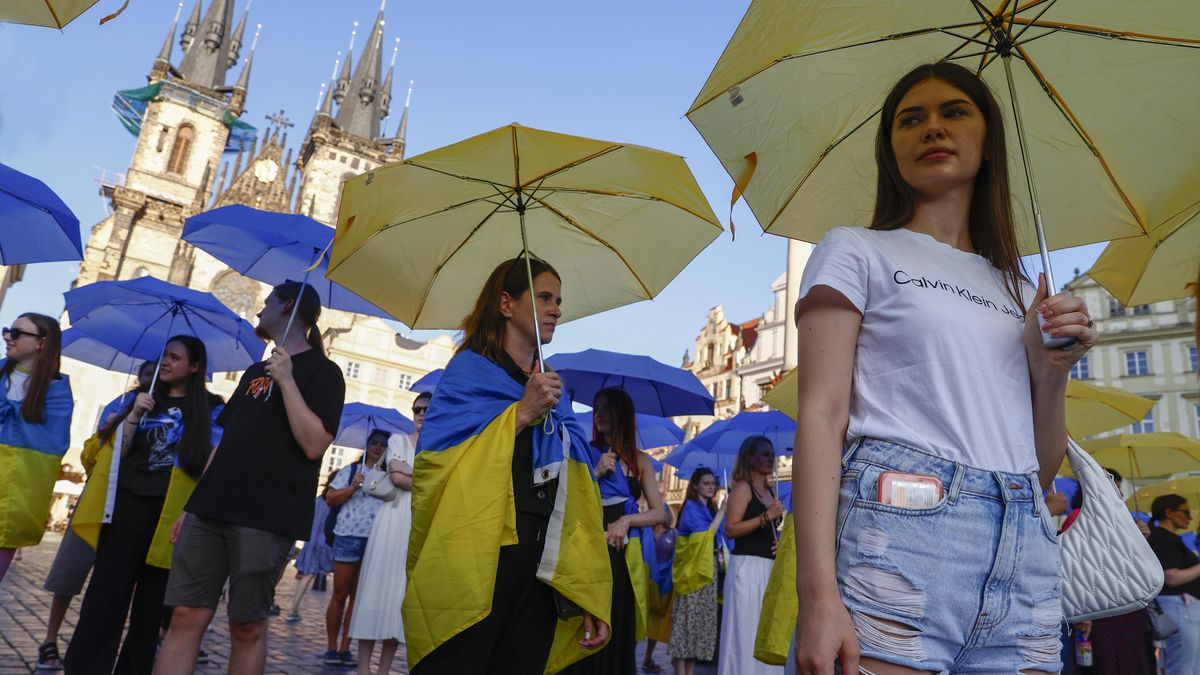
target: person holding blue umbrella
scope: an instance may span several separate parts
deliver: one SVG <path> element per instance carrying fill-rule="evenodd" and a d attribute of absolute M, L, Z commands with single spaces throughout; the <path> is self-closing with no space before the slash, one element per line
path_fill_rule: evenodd
<path fill-rule="evenodd" d="M 294 541 L 309 538 L 322 457 L 337 431 L 344 400 L 345 385 L 341 369 L 326 357 L 317 324 L 322 307 L 315 291 L 294 281 L 275 286 L 258 315 L 257 333 L 276 342 L 269 359 L 248 367 L 218 421 L 225 431 L 176 526 L 176 541 L 164 604 L 174 608 L 171 625 L 159 652 L 155 672 L 161 675 L 192 673 L 201 639 L 216 610 L 226 579 L 230 581 L 228 609 L 232 646 L 229 665 L 231 672 L 260 673 L 265 669 L 267 623 L 275 587 Z M 295 308 L 295 328 L 283 339 Z"/>

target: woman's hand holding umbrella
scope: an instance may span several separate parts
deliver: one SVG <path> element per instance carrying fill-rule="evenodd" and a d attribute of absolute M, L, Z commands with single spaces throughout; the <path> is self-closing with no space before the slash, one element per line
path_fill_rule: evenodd
<path fill-rule="evenodd" d="M 1088 312 L 1085 300 L 1062 292 L 1048 297 L 1045 276 L 1040 274 L 1038 289 L 1026 315 L 1025 324 L 1025 344 L 1032 376 L 1036 379 L 1066 376 L 1075 364 L 1099 339 L 1099 334 Z M 1045 326 L 1053 337 L 1074 337 L 1078 341 L 1068 349 L 1046 348 L 1042 342 L 1041 332 Z"/>
<path fill-rule="evenodd" d="M 532 425 L 544 416 L 558 404 L 562 393 L 562 384 L 557 373 L 551 372 L 540 372 L 532 374 L 526 384 L 525 390 L 517 408 L 517 426 L 518 432 Z"/>

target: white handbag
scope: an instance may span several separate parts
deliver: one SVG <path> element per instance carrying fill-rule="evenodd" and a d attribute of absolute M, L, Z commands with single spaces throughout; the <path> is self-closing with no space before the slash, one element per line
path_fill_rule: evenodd
<path fill-rule="evenodd" d="M 399 488 L 391 481 L 385 455 L 373 468 L 364 471 L 364 479 L 362 488 L 366 494 L 386 502 L 394 500 L 399 495 Z"/>
<path fill-rule="evenodd" d="M 1069 439 L 1067 457 L 1083 492 L 1082 506 L 1076 520 L 1060 537 L 1062 601 L 1064 616 L 1071 623 L 1119 615 L 1144 608 L 1156 598 L 1164 583 L 1163 568 L 1133 519 L 1112 479 L 1091 456 Z"/>

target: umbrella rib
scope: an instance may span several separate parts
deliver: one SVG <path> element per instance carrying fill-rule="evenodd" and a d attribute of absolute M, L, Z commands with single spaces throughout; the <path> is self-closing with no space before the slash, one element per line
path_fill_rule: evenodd
<path fill-rule="evenodd" d="M 1031 28 L 1038 24 L 1042 16 L 1056 4 L 1058 0 L 1038 0 L 1045 6 L 1039 13 L 1026 23 L 1022 29 L 1013 36 L 1013 43 L 1021 43 L 1021 37 Z M 1023 9 L 1027 9 L 1037 6 L 1037 2 L 1030 4 L 1023 8 L 1019 8 L 1014 11 L 1010 24 L 1010 33 L 1012 26 L 1018 21 L 1017 13 Z"/>
<path fill-rule="evenodd" d="M 651 299 L 655 296 L 649 289 L 621 252 L 616 249 L 613 245 L 602 237 L 582 225 L 552 206 L 538 200 L 547 209 L 581 232 L 607 247 L 626 267 L 641 287 L 647 299 Z"/>
<path fill-rule="evenodd" d="M 619 144 L 612 144 L 592 154 L 572 161 L 559 167 L 549 171 L 542 175 L 531 178 L 527 182 L 522 184 L 522 186 L 538 182 L 543 183 L 550 177 L 568 170 L 592 160 L 624 148 L 626 146 Z"/>
<path fill-rule="evenodd" d="M 1023 58 L 1025 64 L 1059 111 L 1085 143 L 1099 162 L 1113 187 L 1117 191 L 1126 207 L 1141 229 L 1143 233 L 1148 232 L 1149 228 L 1114 175 L 1103 155 L 1092 140 L 1086 130 L 1059 93 L 1050 83 L 1025 51 L 1021 45 L 1016 45 L 1015 49 Z"/>
<path fill-rule="evenodd" d="M 1118 31 L 1093 26 L 1052 21 L 1036 21 L 1038 27 L 1053 28 L 1074 33 L 1107 39 L 1115 39 L 1132 40 L 1157 44 L 1190 48 L 1200 48 L 1200 38 L 1186 38 L 1165 36 L 1133 31 Z M 1018 24 L 1033 24 L 1034 20 L 1029 19 L 1015 18 L 1014 22 Z"/>
<path fill-rule="evenodd" d="M 686 207 L 664 198 L 649 194 L 628 192 L 580 188 L 551 188 L 542 195 L 535 197 L 531 194 L 531 199 L 536 199 L 540 205 L 546 206 L 542 200 L 559 192 L 571 194 L 587 194 L 634 199 L 657 202 L 670 205 L 694 216 L 718 229 L 723 231 L 722 226 L 718 223 L 711 221 L 706 217 Z"/>
<path fill-rule="evenodd" d="M 419 322 L 430 293 L 441 272 L 452 259 L 486 223 L 489 219 L 499 211 L 500 207 L 498 206 L 490 212 L 472 229 L 446 258 L 439 264 L 430 277 L 429 282 L 422 292 L 417 311 L 413 318 L 413 324 L 414 328 Z"/>

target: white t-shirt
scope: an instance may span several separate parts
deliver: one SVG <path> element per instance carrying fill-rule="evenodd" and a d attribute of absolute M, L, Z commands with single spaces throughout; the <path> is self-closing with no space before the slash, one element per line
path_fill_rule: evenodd
<path fill-rule="evenodd" d="M 1001 273 L 983 257 L 953 248 L 928 235 L 904 229 L 884 231 L 842 227 L 831 230 L 815 249 L 802 275 L 801 299 L 816 285 L 825 285 L 843 294 L 863 315 L 855 360 L 847 440 L 866 436 L 910 446 L 946 459 L 983 469 L 1022 473 L 1037 470 L 1028 364 L 1023 344 L 1024 310 L 1014 305 Z M 1026 299 L 1032 298 L 1032 288 L 1022 284 Z"/>
<path fill-rule="evenodd" d="M 26 395 L 30 376 L 17 370 L 14 370 L 9 374 L 7 396 L 8 400 L 16 402 L 23 401 Z"/>

